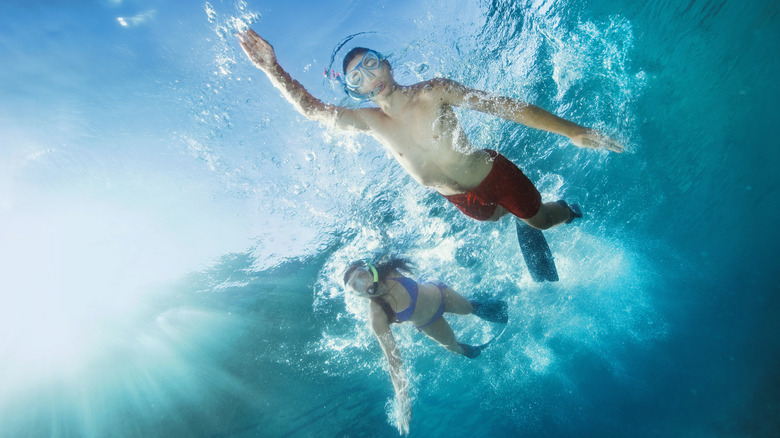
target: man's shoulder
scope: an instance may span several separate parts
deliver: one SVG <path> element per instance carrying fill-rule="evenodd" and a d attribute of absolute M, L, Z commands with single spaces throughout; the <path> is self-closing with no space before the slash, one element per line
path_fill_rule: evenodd
<path fill-rule="evenodd" d="M 355 113 L 364 118 L 369 118 L 382 117 L 382 112 L 380 108 L 374 107 L 362 107 L 354 109 Z"/>
<path fill-rule="evenodd" d="M 457 85 L 457 83 L 447 78 L 435 78 L 418 83 L 412 86 L 419 99 L 420 98 L 432 98 L 434 99 L 450 92 L 453 86 Z"/>
<path fill-rule="evenodd" d="M 448 87 L 452 87 L 458 83 L 448 78 L 432 78 L 432 79 L 425 81 L 420 82 L 412 86 L 413 88 L 418 89 L 424 91 L 434 91 L 434 90 Z"/>

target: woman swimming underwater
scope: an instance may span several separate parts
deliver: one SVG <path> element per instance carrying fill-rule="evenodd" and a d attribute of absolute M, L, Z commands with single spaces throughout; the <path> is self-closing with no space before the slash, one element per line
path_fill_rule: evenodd
<path fill-rule="evenodd" d="M 375 264 L 364 261 L 353 262 L 346 269 L 343 280 L 348 291 L 361 297 L 370 299 L 369 316 L 371 327 L 377 338 L 387 359 L 397 402 L 396 409 L 399 432 L 408 433 L 411 410 L 406 377 L 404 377 L 400 354 L 389 326 L 393 323 L 411 322 L 423 333 L 449 350 L 473 359 L 477 357 L 485 346 L 471 346 L 458 342 L 453 330 L 444 318 L 444 313 L 453 313 L 461 315 L 473 314 L 491 322 L 506 323 L 508 319 L 506 302 L 494 299 L 482 301 L 470 301 L 443 283 L 419 283 L 403 274 L 411 274 L 411 263 L 402 258 L 385 257 Z"/>

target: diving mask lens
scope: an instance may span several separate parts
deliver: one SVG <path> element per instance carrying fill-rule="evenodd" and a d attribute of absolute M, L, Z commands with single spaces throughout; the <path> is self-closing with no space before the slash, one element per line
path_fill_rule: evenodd
<path fill-rule="evenodd" d="M 381 62 L 380 55 L 376 52 L 369 50 L 363 56 L 359 64 L 345 75 L 345 82 L 348 88 L 355 90 L 359 88 L 362 84 L 364 75 L 363 70 L 374 70 L 380 67 Z"/>
<path fill-rule="evenodd" d="M 345 79 L 346 85 L 350 88 L 356 89 L 359 88 L 362 82 L 362 72 L 359 70 L 353 70 L 348 74 L 347 74 Z"/>
<path fill-rule="evenodd" d="M 379 279 L 378 272 L 372 264 L 364 261 L 364 266 L 352 273 L 349 279 L 345 284 L 348 292 L 352 293 L 359 296 L 363 295 L 374 296 L 378 293 L 378 286 Z"/>
<path fill-rule="evenodd" d="M 378 53 L 373 51 L 367 51 L 362 60 L 361 65 L 366 69 L 372 70 L 379 67 L 380 61 Z"/>

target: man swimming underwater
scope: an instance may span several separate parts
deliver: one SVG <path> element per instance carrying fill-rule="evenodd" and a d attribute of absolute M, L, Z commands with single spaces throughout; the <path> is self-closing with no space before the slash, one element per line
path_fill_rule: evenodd
<path fill-rule="evenodd" d="M 623 152 L 623 146 L 607 136 L 556 116 L 540 108 L 518 100 L 470 88 L 449 79 L 437 78 L 408 86 L 400 85 L 394 80 L 390 63 L 375 51 L 363 48 L 352 49 L 345 57 L 343 63 L 345 92 L 357 99 L 370 99 L 377 107 L 353 109 L 326 104 L 314 97 L 279 65 L 272 46 L 254 31 L 250 29 L 237 35 L 244 51 L 252 62 L 266 74 L 273 84 L 296 109 L 307 118 L 343 129 L 364 131 L 376 138 L 417 182 L 436 190 L 468 216 L 478 220 L 497 220 L 509 211 L 535 229 L 547 229 L 581 216 L 577 208 L 572 209 L 563 201 L 542 203 L 540 193 L 517 166 L 495 151 L 475 148 L 467 138 L 453 110 L 457 106 L 475 110 L 539 129 L 566 136 L 578 147 L 604 148 L 617 152 Z"/>

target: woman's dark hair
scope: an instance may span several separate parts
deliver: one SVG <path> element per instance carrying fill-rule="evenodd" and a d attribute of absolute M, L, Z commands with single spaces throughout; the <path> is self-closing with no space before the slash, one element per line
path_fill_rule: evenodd
<path fill-rule="evenodd" d="M 387 255 L 379 259 L 374 265 L 377 270 L 379 281 L 383 281 L 387 276 L 390 273 L 395 270 L 412 274 L 412 263 L 404 258 Z"/>
<path fill-rule="evenodd" d="M 396 270 L 400 272 L 412 273 L 412 263 L 406 259 L 389 255 L 381 256 L 377 261 L 372 262 L 378 273 L 379 281 L 383 281 L 392 271 Z M 350 275 L 358 268 L 366 267 L 366 261 L 360 260 L 351 263 L 345 271 L 343 280 L 345 286 Z"/>

